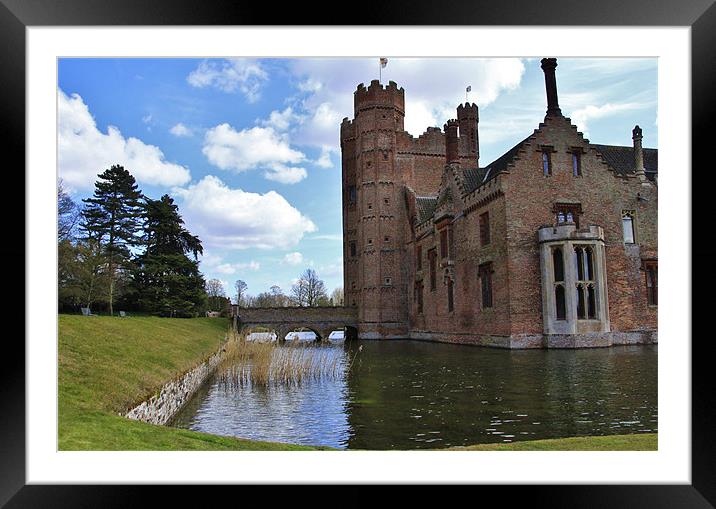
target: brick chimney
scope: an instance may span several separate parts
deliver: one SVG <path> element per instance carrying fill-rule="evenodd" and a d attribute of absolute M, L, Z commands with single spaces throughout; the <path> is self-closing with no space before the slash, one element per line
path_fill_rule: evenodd
<path fill-rule="evenodd" d="M 635 175 L 643 179 L 645 178 L 645 173 L 643 156 L 642 141 L 643 137 L 642 130 L 637 124 L 632 132 L 633 146 L 635 165 Z"/>
<path fill-rule="evenodd" d="M 446 145 L 446 164 L 459 164 L 459 139 L 458 135 L 459 123 L 457 119 L 450 119 L 444 126 Z"/>
<path fill-rule="evenodd" d="M 545 76 L 545 80 L 547 100 L 547 116 L 561 116 L 562 114 L 558 104 L 558 99 L 556 81 L 555 70 L 557 66 L 557 58 L 543 58 L 541 61 L 541 67 Z"/>

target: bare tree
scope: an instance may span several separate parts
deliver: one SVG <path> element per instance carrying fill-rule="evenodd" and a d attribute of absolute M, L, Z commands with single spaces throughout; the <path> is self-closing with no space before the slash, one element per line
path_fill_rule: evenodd
<path fill-rule="evenodd" d="M 57 186 L 58 226 L 58 241 L 70 240 L 74 237 L 75 231 L 80 219 L 80 207 L 74 202 L 66 191 L 62 179 L 60 179 Z"/>
<path fill-rule="evenodd" d="M 289 299 L 283 292 L 280 286 L 276 285 L 272 285 L 270 289 L 270 293 L 272 297 L 272 307 L 286 307 L 289 303 Z"/>
<path fill-rule="evenodd" d="M 224 289 L 223 284 L 220 279 L 210 279 L 206 284 L 206 292 L 208 297 L 225 297 L 225 293 Z"/>
<path fill-rule="evenodd" d="M 236 298 L 236 302 L 237 306 L 241 307 L 241 306 L 246 304 L 246 293 L 248 286 L 243 280 L 238 280 L 235 282 Z"/>
<path fill-rule="evenodd" d="M 340 307 L 344 306 L 344 296 L 343 287 L 336 287 L 331 294 L 331 305 Z"/>
<path fill-rule="evenodd" d="M 314 270 L 309 268 L 304 271 L 296 283 L 292 286 L 291 295 L 294 302 L 299 306 L 305 306 L 312 307 L 317 306 L 327 301 L 327 294 L 324 282 L 319 278 Z"/>

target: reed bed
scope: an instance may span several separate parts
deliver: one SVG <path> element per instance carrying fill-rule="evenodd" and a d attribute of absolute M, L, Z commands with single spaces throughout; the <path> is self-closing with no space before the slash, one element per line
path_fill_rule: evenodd
<path fill-rule="evenodd" d="M 297 385 L 303 382 L 339 378 L 351 365 L 354 358 L 347 357 L 342 349 L 321 347 L 296 341 L 281 344 L 277 342 L 260 342 L 246 341 L 246 337 L 231 330 L 228 335 L 223 358 L 217 369 L 217 377 L 220 383 L 228 387 L 236 385 L 242 386 L 253 385 Z"/>

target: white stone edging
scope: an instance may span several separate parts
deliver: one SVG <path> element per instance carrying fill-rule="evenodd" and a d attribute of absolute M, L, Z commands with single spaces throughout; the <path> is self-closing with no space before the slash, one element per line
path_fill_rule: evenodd
<path fill-rule="evenodd" d="M 213 355 L 206 361 L 178 378 L 165 384 L 157 395 L 153 396 L 139 405 L 129 410 L 124 416 L 130 419 L 137 420 L 153 424 L 166 425 L 190 399 L 197 390 L 212 374 L 221 360 L 224 350 L 223 345 L 221 350 Z"/>

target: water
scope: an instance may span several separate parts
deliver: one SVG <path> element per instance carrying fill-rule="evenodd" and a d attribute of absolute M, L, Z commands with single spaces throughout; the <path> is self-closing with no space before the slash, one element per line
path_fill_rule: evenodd
<path fill-rule="evenodd" d="M 214 378 L 206 384 L 176 418 L 174 425 L 199 431 L 253 439 L 329 446 L 345 449 L 416 449 L 575 436 L 657 432 L 657 347 L 653 345 L 576 350 L 505 350 L 404 340 L 400 341 L 358 341 L 315 347 L 325 349 L 345 360 L 353 359 L 350 369 L 345 361 L 339 378 L 305 382 L 298 386 L 242 387 L 227 388 Z"/>

